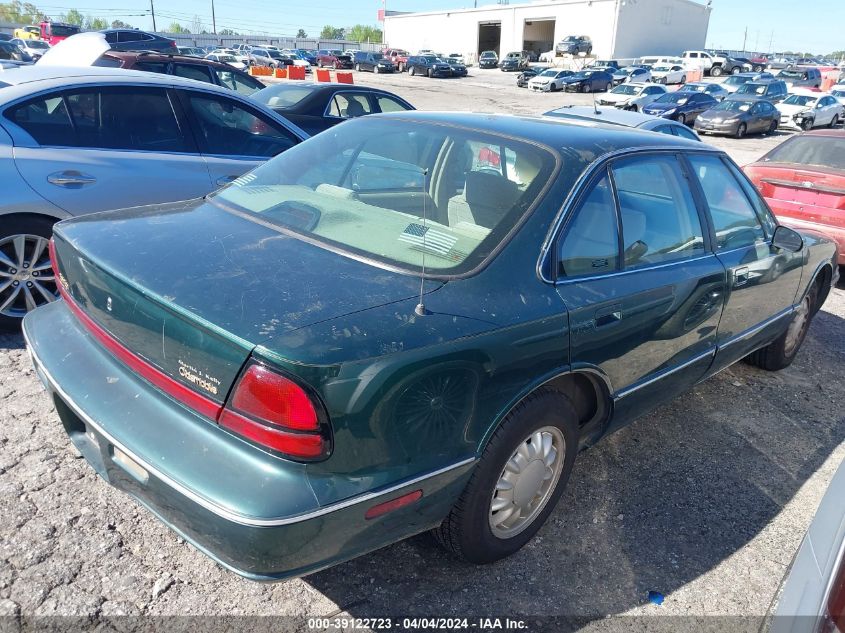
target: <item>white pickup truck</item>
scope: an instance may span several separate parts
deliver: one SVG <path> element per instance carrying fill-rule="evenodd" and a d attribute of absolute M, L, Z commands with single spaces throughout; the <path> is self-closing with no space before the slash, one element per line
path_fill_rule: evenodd
<path fill-rule="evenodd" d="M 743 71 L 743 65 L 739 61 L 723 55 L 713 54 L 701 50 L 697 51 L 684 51 L 681 56 L 687 64 L 700 68 L 715 78 L 724 74 L 735 74 Z"/>

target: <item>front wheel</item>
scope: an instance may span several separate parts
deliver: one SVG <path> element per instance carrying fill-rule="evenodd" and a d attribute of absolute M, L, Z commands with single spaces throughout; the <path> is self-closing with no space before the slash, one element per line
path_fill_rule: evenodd
<path fill-rule="evenodd" d="M 834 128 L 838 125 L 839 121 L 839 119 L 838 115 L 834 115 L 829 125 L 830 128 Z"/>
<path fill-rule="evenodd" d="M 400 63 L 398 65 L 398 72 L 400 73 L 404 72 L 405 68 L 404 64 Z"/>
<path fill-rule="evenodd" d="M 19 328 L 21 320 L 28 312 L 44 304 L 54 301 L 59 296 L 56 282 L 50 263 L 48 245 L 52 235 L 53 219 L 45 217 L 19 216 L 5 216 L 0 235 L 0 330 L 15 330 Z"/>
<path fill-rule="evenodd" d="M 743 138 L 746 134 L 747 130 L 747 128 L 746 124 L 742 123 L 738 126 L 735 136 L 738 140 L 739 139 Z"/>
<path fill-rule="evenodd" d="M 753 72 L 763 72 L 764 68 L 764 66 L 760 65 L 756 65 L 753 70 L 755 71 Z"/>
<path fill-rule="evenodd" d="M 814 284 L 812 288 L 802 300 L 800 304 L 796 309 L 789 325 L 784 333 L 768 345 L 752 353 L 745 359 L 748 363 L 768 371 L 776 371 L 788 367 L 794 360 L 805 338 L 816 309 L 816 299 L 818 295 L 818 284 Z"/>
<path fill-rule="evenodd" d="M 587 93 L 591 92 L 591 88 L 589 84 L 584 84 L 581 89 L 582 93 Z"/>
<path fill-rule="evenodd" d="M 427 72 L 427 76 L 430 78 L 434 77 L 433 76 L 433 72 L 432 69 L 429 69 Z"/>
<path fill-rule="evenodd" d="M 731 74 L 734 75 L 739 74 L 742 70 L 742 68 L 740 67 L 733 67 L 731 70 Z"/>
<path fill-rule="evenodd" d="M 490 563 L 515 553 L 533 537 L 553 510 L 569 478 L 577 452 L 578 434 L 578 419 L 574 406 L 566 396 L 553 390 L 541 389 L 527 398 L 508 414 L 487 445 L 467 485 L 447 517 L 434 533 L 440 544 L 457 556 L 473 563 Z"/>
<path fill-rule="evenodd" d="M 681 124 L 682 125 L 686 125 L 686 118 L 685 114 L 681 113 L 683 114 L 678 115 L 677 122 Z"/>
<path fill-rule="evenodd" d="M 805 131 L 810 131 L 813 127 L 814 121 L 811 119 L 803 119 L 800 125 L 801 129 Z"/>

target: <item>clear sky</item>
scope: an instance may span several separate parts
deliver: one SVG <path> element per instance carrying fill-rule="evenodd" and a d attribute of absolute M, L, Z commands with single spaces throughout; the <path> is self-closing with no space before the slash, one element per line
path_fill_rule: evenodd
<path fill-rule="evenodd" d="M 749 0 L 713 0 L 713 9 L 707 41 L 707 47 L 737 49 L 742 48 L 744 31 L 748 29 L 746 47 L 750 50 L 768 50 L 771 41 L 773 51 L 796 50 L 824 53 L 845 49 L 845 4 L 839 0 Z M 300 27 L 313 37 L 327 24 L 338 27 L 350 26 L 359 23 L 376 25 L 377 10 L 382 6 L 381 0 L 301 0 L 282 2 L 270 0 L 214 0 L 218 29 L 231 28 L 239 32 L 271 33 L 282 35 L 294 35 Z M 143 29 L 152 29 L 149 0 L 42 0 L 46 4 L 33 0 L 36 5 L 54 18 L 72 7 L 75 1 L 80 12 L 112 20 L 120 19 Z M 175 20 L 189 27 L 195 15 L 211 30 L 211 0 L 154 0 L 157 26 L 160 31 Z M 472 6 L 472 0 L 387 0 L 387 9 L 401 11 L 451 9 Z M 493 0 L 479 0 L 478 5 L 493 4 Z M 511 0 L 511 4 L 517 4 L 520 0 Z"/>

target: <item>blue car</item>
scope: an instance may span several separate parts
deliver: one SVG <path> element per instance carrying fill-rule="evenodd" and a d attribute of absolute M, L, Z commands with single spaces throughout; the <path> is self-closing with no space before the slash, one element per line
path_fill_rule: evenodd
<path fill-rule="evenodd" d="M 562 79 L 563 86 L 565 91 L 570 92 L 574 91 L 587 93 L 592 92 L 604 92 L 610 89 L 613 85 L 613 75 L 606 71 L 602 70 L 591 70 L 587 69 L 572 74 Z"/>
<path fill-rule="evenodd" d="M 693 93 L 681 91 L 664 94 L 653 102 L 643 108 L 643 113 L 673 120 L 686 125 L 692 125 L 699 114 L 715 106 L 717 102 L 713 97 L 705 93 Z"/>
<path fill-rule="evenodd" d="M 300 59 L 307 61 L 310 65 L 315 66 L 317 65 L 317 59 L 315 54 L 311 51 L 304 49 L 294 49 L 294 53 L 298 55 Z"/>

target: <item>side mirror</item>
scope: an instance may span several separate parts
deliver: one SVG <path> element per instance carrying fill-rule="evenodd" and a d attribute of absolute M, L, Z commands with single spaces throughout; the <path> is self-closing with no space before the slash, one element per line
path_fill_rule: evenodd
<path fill-rule="evenodd" d="M 775 248 L 781 249 L 793 252 L 798 252 L 802 250 L 804 243 L 802 236 L 796 231 L 780 224 L 776 229 L 773 237 L 772 244 Z"/>

